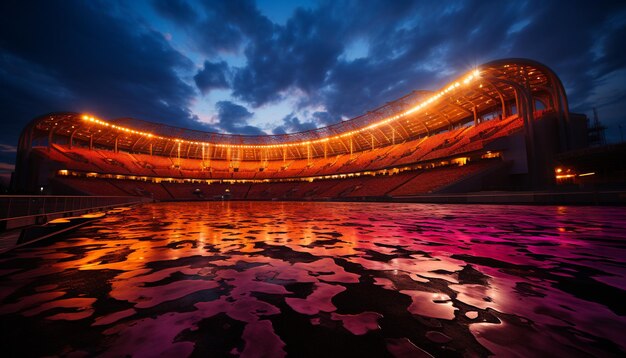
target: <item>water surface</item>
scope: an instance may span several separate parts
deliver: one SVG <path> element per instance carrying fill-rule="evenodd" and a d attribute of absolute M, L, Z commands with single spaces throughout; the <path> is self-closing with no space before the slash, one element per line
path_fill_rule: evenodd
<path fill-rule="evenodd" d="M 626 208 L 577 207 L 549 207 L 356 203 L 211 202 L 149 204 L 102 218 L 52 243 L 20 249 L 0 257 L 0 313 L 3 351 L 15 356 L 44 355 L 165 356 L 378 356 L 537 356 L 617 356 L 625 354 L 626 300 Z"/>

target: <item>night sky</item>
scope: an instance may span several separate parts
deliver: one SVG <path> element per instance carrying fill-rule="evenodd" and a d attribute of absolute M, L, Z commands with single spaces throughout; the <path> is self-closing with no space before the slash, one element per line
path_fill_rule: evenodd
<path fill-rule="evenodd" d="M 620 141 L 620 122 L 626 131 L 626 2 L 622 1 L 327 1 L 163 1 L 3 1 L 0 6 L 0 104 L 2 127 L 0 134 L 0 170 L 11 170 L 20 131 L 33 117 L 55 111 L 86 112 L 102 118 L 133 117 L 182 127 L 240 134 L 271 134 L 295 132 L 332 124 L 356 116 L 417 89 L 435 90 L 458 75 L 491 60 L 513 57 L 531 58 L 550 66 L 564 82 L 572 111 L 591 115 L 595 106 L 604 125 L 608 126 L 607 138 L 611 143 Z"/>

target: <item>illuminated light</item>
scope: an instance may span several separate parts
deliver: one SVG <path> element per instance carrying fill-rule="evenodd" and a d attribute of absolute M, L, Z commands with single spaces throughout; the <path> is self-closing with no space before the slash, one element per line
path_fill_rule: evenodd
<path fill-rule="evenodd" d="M 557 168 L 556 171 L 557 173 L 561 173 L 562 171 L 562 169 L 561 168 Z"/>
<path fill-rule="evenodd" d="M 565 174 L 563 175 L 556 175 L 557 180 L 558 179 L 571 178 L 577 176 L 574 174 Z"/>
<path fill-rule="evenodd" d="M 327 142 L 332 139 L 337 139 L 359 133 L 376 128 L 381 125 L 386 124 L 399 119 L 405 117 L 430 105 L 444 95 L 460 86 L 459 81 L 451 84 L 446 88 L 441 90 L 422 102 L 405 111 L 378 121 L 367 126 L 331 137 L 316 139 L 311 141 L 290 143 L 254 145 L 240 145 L 220 144 L 214 143 L 213 145 L 222 148 L 252 148 L 256 149 L 269 148 L 277 148 L 292 147 L 300 145 L 306 145 L 318 143 Z M 95 123 L 123 131 L 168 141 L 173 139 L 154 135 L 120 126 L 112 125 L 105 121 L 93 119 Z M 477 68 L 463 80 L 463 84 L 468 84 L 479 77 L 480 72 Z M 179 142 L 197 145 L 201 143 L 182 139 L 174 139 Z M 212 143 L 201 142 L 204 146 L 206 144 L 211 145 Z M 83 119 L 88 118 L 88 115 L 83 115 Z M 482 83 L 479 88 L 483 88 Z M 509 67 L 507 64 L 503 67 Z"/>
<path fill-rule="evenodd" d="M 82 118 L 84 120 L 88 120 L 89 118 L 89 116 L 85 115 L 83 115 Z"/>
<path fill-rule="evenodd" d="M 590 173 L 585 173 L 577 175 L 580 177 L 595 175 L 595 172 L 588 172 Z"/>

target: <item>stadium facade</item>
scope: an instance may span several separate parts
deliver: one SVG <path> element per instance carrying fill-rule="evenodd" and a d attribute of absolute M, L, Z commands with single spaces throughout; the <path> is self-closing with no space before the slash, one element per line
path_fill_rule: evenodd
<path fill-rule="evenodd" d="M 416 91 L 356 118 L 316 130 L 282 135 L 247 136 L 196 131 L 128 118 L 105 120 L 81 113 L 52 113 L 34 119 L 24 130 L 20 138 L 13 187 L 20 192 L 31 193 L 150 196 L 158 200 L 269 199 L 305 200 L 328 199 L 358 200 L 403 199 L 435 192 L 462 192 L 499 189 L 539 189 L 555 184 L 555 157 L 560 153 L 587 147 L 587 121 L 584 115 L 570 113 L 564 88 L 556 74 L 546 66 L 528 59 L 506 59 L 486 63 L 455 79 L 436 91 Z"/>

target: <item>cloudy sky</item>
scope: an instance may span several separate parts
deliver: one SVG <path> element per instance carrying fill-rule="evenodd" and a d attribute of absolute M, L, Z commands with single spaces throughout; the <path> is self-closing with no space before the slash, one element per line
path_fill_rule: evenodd
<path fill-rule="evenodd" d="M 23 1 L 3 0 L 0 5 L 0 170 L 10 168 L 20 130 L 35 116 L 56 111 L 88 112 L 103 118 L 132 117 L 196 129 L 245 134 L 276 134 L 312 129 L 351 118 L 417 89 L 437 89 L 455 76 L 490 60 L 511 57 L 536 59 L 552 68 L 563 79 L 573 111 L 590 114 L 594 106 L 608 129 L 607 138 L 614 143 L 620 140 L 620 122 L 626 135 L 626 1 L 402 1 L 398 0 L 328 1 L 245 0 L 213 1 L 162 0 L 128 1 Z"/>

